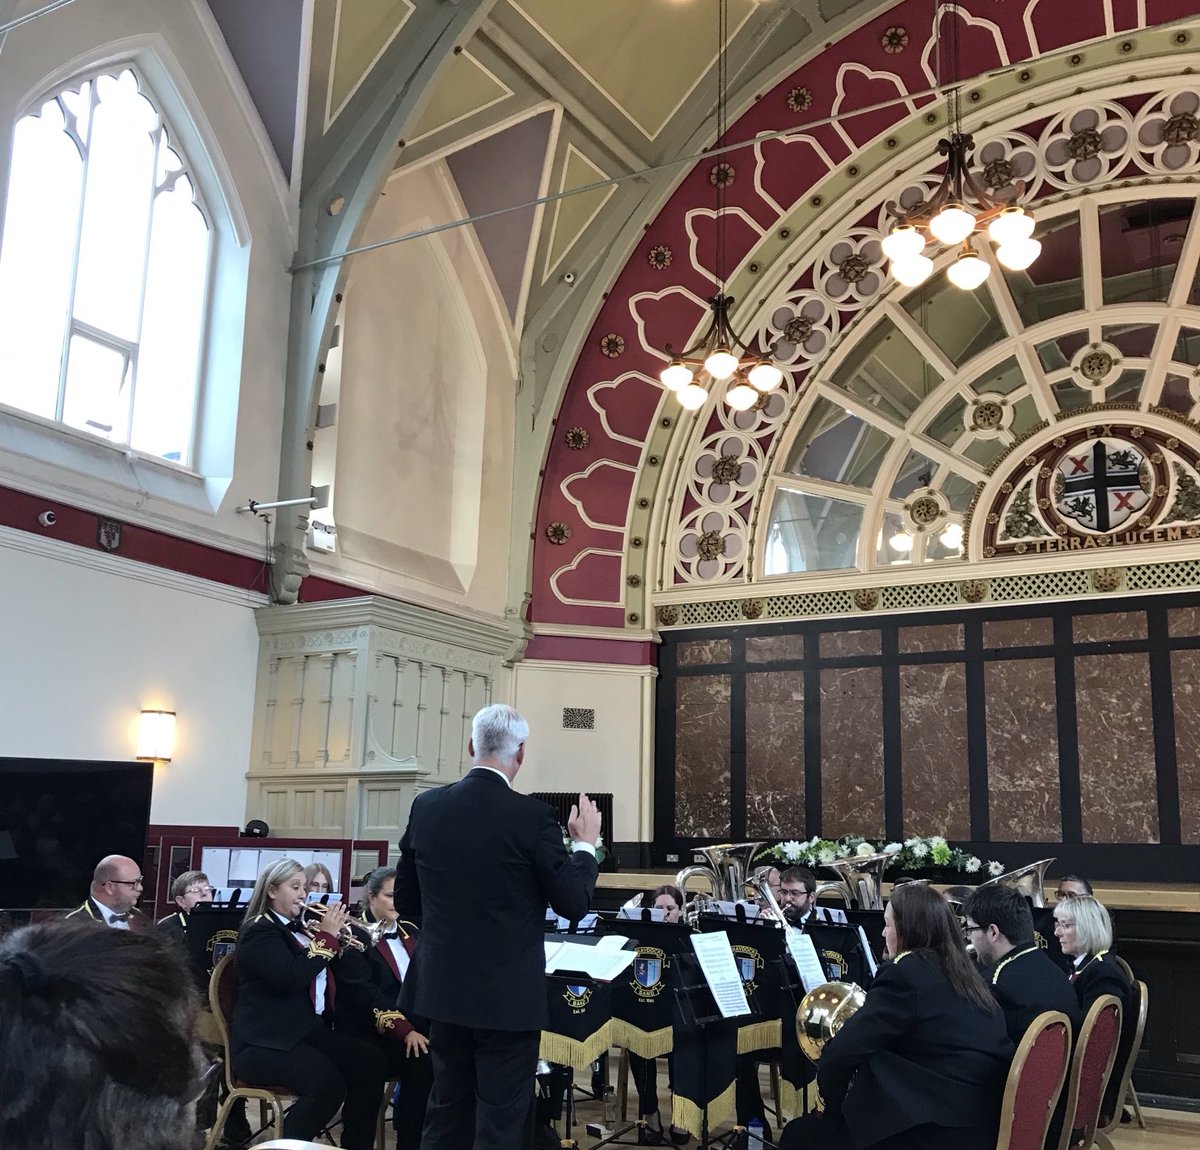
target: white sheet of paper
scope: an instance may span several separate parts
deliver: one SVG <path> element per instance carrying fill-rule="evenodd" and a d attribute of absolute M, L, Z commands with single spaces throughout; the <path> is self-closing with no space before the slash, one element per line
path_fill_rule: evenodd
<path fill-rule="evenodd" d="M 553 923 L 556 930 L 567 931 L 571 925 L 571 920 L 558 916 L 551 908 L 547 908 L 547 924 Z M 594 928 L 598 917 L 597 912 L 588 912 L 578 923 L 578 930 L 584 930 Z"/>
<path fill-rule="evenodd" d="M 551 953 L 551 943 L 545 942 L 547 958 L 546 971 L 551 974 L 559 970 L 578 971 L 600 982 L 610 982 L 631 965 L 636 955 L 635 951 L 603 949 L 599 946 L 584 945 L 567 941 L 558 944 L 556 949 Z"/>
<path fill-rule="evenodd" d="M 878 971 L 878 966 L 873 952 L 868 940 L 865 929 L 860 923 L 857 927 L 864 955 L 872 976 L 876 975 Z"/>
<path fill-rule="evenodd" d="M 595 945 L 595 949 L 602 950 L 606 950 L 619 951 L 630 941 L 626 936 L 615 935 L 605 935 L 600 938 Z"/>
<path fill-rule="evenodd" d="M 618 911 L 617 918 L 624 920 L 660 922 L 665 921 L 665 911 L 656 907 L 647 908 L 622 906 Z"/>
<path fill-rule="evenodd" d="M 213 888 L 229 886 L 228 880 L 230 861 L 230 848 L 223 848 L 206 847 L 202 849 L 200 869 L 208 876 L 210 884 Z"/>
<path fill-rule="evenodd" d="M 229 875 L 229 886 L 254 887 L 259 871 L 258 863 L 260 851 L 256 849 L 235 848 L 230 850 Z"/>
<path fill-rule="evenodd" d="M 690 941 L 700 964 L 701 970 L 723 1018 L 730 1018 L 751 1013 L 728 937 L 725 933 L 719 931 L 692 935 Z"/>
<path fill-rule="evenodd" d="M 812 939 L 799 928 L 788 926 L 785 941 L 789 952 L 795 962 L 806 993 L 827 982 L 828 978 L 818 955 Z"/>
<path fill-rule="evenodd" d="M 745 909 L 745 920 L 749 922 L 758 918 L 760 909 L 757 904 L 746 901 L 737 902 L 722 900 L 714 900 L 712 904 L 717 913 L 731 919 L 737 919 L 736 905 L 742 905 Z"/>

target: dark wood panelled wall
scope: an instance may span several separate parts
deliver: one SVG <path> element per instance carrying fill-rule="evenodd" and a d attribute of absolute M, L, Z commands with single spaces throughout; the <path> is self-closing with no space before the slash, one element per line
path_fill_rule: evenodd
<path fill-rule="evenodd" d="M 967 610 L 663 633 L 658 691 L 654 862 L 701 842 L 861 834 L 882 841 L 939 833 L 1011 868 L 1054 853 L 1061 865 L 1105 879 L 1200 881 L 1200 594 Z"/>

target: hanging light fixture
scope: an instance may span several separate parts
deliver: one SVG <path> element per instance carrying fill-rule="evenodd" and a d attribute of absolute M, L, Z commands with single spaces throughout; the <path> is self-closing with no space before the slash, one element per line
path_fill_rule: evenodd
<path fill-rule="evenodd" d="M 782 382 L 784 372 L 768 355 L 754 352 L 747 341 L 734 330 L 728 314 L 736 300 L 725 293 L 725 186 L 730 181 L 722 175 L 723 165 L 719 163 L 714 183 L 716 190 L 715 245 L 714 269 L 717 281 L 717 293 L 706 301 L 711 311 L 711 319 L 706 330 L 694 344 L 677 355 L 668 343 L 665 350 L 673 358 L 660 373 L 660 379 L 687 410 L 698 410 L 708 399 L 708 389 L 697 381 L 697 375 L 704 372 L 712 381 L 725 384 L 724 401 L 734 411 L 747 411 Z M 724 141 L 726 130 L 728 0 L 718 0 L 718 30 L 716 134 L 718 147 Z"/>
<path fill-rule="evenodd" d="M 1040 242 L 1032 238 L 1035 222 L 1032 215 L 1017 202 L 995 198 L 972 173 L 969 166 L 974 147 L 973 137 L 962 130 L 959 79 L 958 12 L 949 24 L 949 43 L 953 80 L 947 95 L 950 136 L 938 141 L 938 152 L 947 158 L 945 176 L 930 197 L 907 213 L 894 204 L 889 207 L 897 222 L 881 245 L 895 279 L 906 286 L 919 286 L 933 273 L 933 261 L 923 252 L 930 242 L 961 249 L 946 273 L 953 284 L 967 291 L 978 287 L 989 277 L 991 266 L 974 248 L 973 239 L 984 233 L 996 246 L 996 258 L 1009 270 L 1023 270 L 1032 264 L 1042 250 Z M 1014 182 L 1016 199 L 1025 193 L 1024 181 Z M 941 24 L 939 19 L 938 35 L 940 69 Z"/>

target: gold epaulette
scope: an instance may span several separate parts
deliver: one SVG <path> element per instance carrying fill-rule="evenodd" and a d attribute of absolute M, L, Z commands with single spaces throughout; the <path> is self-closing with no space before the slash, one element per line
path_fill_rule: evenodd
<path fill-rule="evenodd" d="M 322 939 L 319 934 L 311 939 L 307 949 L 307 954 L 309 958 L 317 958 L 333 960 L 337 955 L 337 950 Z"/>
<path fill-rule="evenodd" d="M 268 917 L 268 912 L 264 911 L 257 915 L 253 922 L 256 923 Z"/>
<path fill-rule="evenodd" d="M 395 1030 L 399 1022 L 406 1021 L 405 1015 L 398 1010 L 383 1010 L 376 1008 L 374 1012 L 376 1029 L 381 1035 Z"/>
<path fill-rule="evenodd" d="M 896 955 L 891 961 L 894 964 L 898 963 L 899 961 L 911 953 L 911 951 L 905 950 Z"/>

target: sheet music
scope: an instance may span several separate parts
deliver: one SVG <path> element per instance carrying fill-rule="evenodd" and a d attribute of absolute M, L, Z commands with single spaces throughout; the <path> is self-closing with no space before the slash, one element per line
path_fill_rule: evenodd
<path fill-rule="evenodd" d="M 208 876 L 210 884 L 213 888 L 229 886 L 230 849 L 204 847 L 201 854 L 201 870 Z"/>
<path fill-rule="evenodd" d="M 546 909 L 546 921 L 548 926 L 553 925 L 554 929 L 561 931 L 568 931 L 573 921 L 557 915 L 550 907 Z M 598 919 L 598 914 L 594 912 L 588 912 L 578 921 L 577 930 L 586 930 L 594 928 Z"/>
<path fill-rule="evenodd" d="M 749 1014 L 750 1010 L 742 981 L 735 962 L 728 936 L 721 931 L 692 935 L 690 941 L 710 990 L 722 1017 L 729 1018 Z"/>
<path fill-rule="evenodd" d="M 878 972 L 878 965 L 871 947 L 869 943 L 865 929 L 861 924 L 857 924 L 857 929 L 860 939 L 864 955 L 873 978 Z"/>
<path fill-rule="evenodd" d="M 745 921 L 750 922 L 758 918 L 760 911 L 758 904 L 743 900 L 738 902 L 722 900 L 713 900 L 712 906 L 716 912 L 729 919 L 737 919 L 736 906 L 741 905 L 745 911 Z"/>
<path fill-rule="evenodd" d="M 258 863 L 259 855 L 259 849 L 233 848 L 230 852 L 228 883 L 231 887 L 236 886 L 251 887 L 255 885 L 259 871 Z"/>
<path fill-rule="evenodd" d="M 826 973 L 818 955 L 812 938 L 804 933 L 800 928 L 788 926 L 785 932 L 785 940 L 787 948 L 795 963 L 806 993 L 828 981 Z"/>
<path fill-rule="evenodd" d="M 659 922 L 665 921 L 665 910 L 655 907 L 639 907 L 623 906 L 618 910 L 617 918 L 624 920 Z"/>
<path fill-rule="evenodd" d="M 636 956 L 636 951 L 615 950 L 609 947 L 585 945 L 567 941 L 556 943 L 546 941 L 544 945 L 546 958 L 546 973 L 554 973 L 560 970 L 582 973 L 600 982 L 610 982 L 630 966 Z"/>
<path fill-rule="evenodd" d="M 613 934 L 609 935 L 605 934 L 596 943 L 594 949 L 599 950 L 606 950 L 619 951 L 631 940 L 624 936 Z"/>

